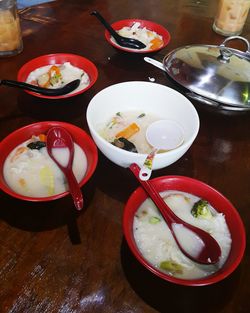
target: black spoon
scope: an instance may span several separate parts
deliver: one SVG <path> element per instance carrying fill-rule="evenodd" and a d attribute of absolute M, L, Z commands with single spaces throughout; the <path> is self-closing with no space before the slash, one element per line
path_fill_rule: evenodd
<path fill-rule="evenodd" d="M 45 95 L 52 96 L 57 96 L 64 95 L 72 91 L 78 87 L 80 83 L 80 79 L 77 79 L 67 84 L 61 88 L 52 89 L 46 88 L 44 88 L 30 84 L 22 82 L 11 80 L 0 80 L 0 85 L 5 85 L 11 87 L 15 87 L 31 91 Z"/>
<path fill-rule="evenodd" d="M 133 49 L 142 49 L 146 47 L 146 45 L 140 41 L 136 39 L 131 38 L 127 38 L 119 35 L 111 26 L 101 15 L 99 12 L 95 11 L 94 11 L 90 14 L 96 16 L 98 19 L 105 27 L 114 38 L 119 45 L 125 47 Z"/>

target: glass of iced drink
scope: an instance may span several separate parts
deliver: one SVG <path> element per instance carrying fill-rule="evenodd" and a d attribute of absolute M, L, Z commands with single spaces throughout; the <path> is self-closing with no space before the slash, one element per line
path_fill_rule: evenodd
<path fill-rule="evenodd" d="M 217 13 L 214 22 L 213 26 L 213 30 L 217 33 L 226 36 L 240 35 L 242 31 L 246 20 L 248 15 L 250 4 L 250 0 L 219 0 L 218 3 Z"/>
<path fill-rule="evenodd" d="M 22 36 L 21 31 L 19 19 L 17 12 L 16 5 L 16 0 L 0 0 L 0 56 L 10 56 L 15 55 L 21 52 L 23 48 Z"/>

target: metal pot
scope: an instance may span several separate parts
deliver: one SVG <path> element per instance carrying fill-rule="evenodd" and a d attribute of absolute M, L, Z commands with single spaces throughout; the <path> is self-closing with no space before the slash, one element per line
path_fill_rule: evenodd
<path fill-rule="evenodd" d="M 148 62 L 166 71 L 172 79 L 182 86 L 188 89 L 187 96 L 210 106 L 231 111 L 250 111 L 250 44 L 246 38 L 238 36 L 232 36 L 224 40 L 219 46 L 213 45 L 190 45 L 178 48 L 166 55 L 162 63 L 147 57 L 143 59 Z M 225 46 L 227 42 L 235 39 L 239 39 L 245 42 L 247 49 L 245 52 Z"/>

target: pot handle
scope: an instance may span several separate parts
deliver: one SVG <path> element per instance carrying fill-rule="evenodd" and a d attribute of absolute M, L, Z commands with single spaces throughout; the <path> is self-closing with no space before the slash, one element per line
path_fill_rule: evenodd
<path fill-rule="evenodd" d="M 225 47 L 225 45 L 228 41 L 232 40 L 237 39 L 244 41 L 247 46 L 247 50 L 244 52 L 250 54 L 250 45 L 249 41 L 245 38 L 240 36 L 232 36 L 227 38 L 221 43 L 220 47 L 223 47 L 221 48 Z"/>
<path fill-rule="evenodd" d="M 203 103 L 213 107 L 218 107 L 221 105 L 218 102 L 214 101 L 199 95 L 192 92 L 186 92 L 185 95 L 190 98 L 194 100 L 196 100 Z"/>
<path fill-rule="evenodd" d="M 204 97 L 191 92 L 186 92 L 185 95 L 190 98 L 194 100 L 196 100 L 205 104 L 209 105 L 210 107 L 217 108 L 221 110 L 231 111 L 238 112 L 250 111 L 250 108 L 233 106 L 228 105 L 224 105 L 217 102 Z"/>

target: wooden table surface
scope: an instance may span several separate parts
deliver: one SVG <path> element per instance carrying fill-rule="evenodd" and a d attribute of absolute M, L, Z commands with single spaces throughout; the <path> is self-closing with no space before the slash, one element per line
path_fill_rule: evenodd
<path fill-rule="evenodd" d="M 122 232 L 122 218 L 124 205 L 130 194 L 138 185 L 129 170 L 115 166 L 100 153 L 95 175 L 82 190 L 86 199 L 86 211 L 76 215 L 70 197 L 47 203 L 31 203 L 12 198 L 0 191 L 0 313 L 43 313 L 110 312 L 129 313 L 178 312 L 245 313 L 250 312 L 250 261 L 248 241 L 243 260 L 235 272 L 219 283 L 204 287 L 183 287 L 166 282 L 155 277 L 141 266 L 129 251 Z M 171 34 L 171 43 L 153 57 L 161 61 L 165 54 L 178 47 L 189 44 L 220 44 L 224 38 L 214 33 L 212 27 L 216 1 L 176 0 L 81 0 L 67 1 L 61 0 L 35 7 L 24 14 L 21 20 L 23 33 L 24 49 L 18 56 L 0 59 L 0 78 L 16 79 L 18 69 L 30 59 L 48 53 L 64 52 L 82 55 L 96 64 L 99 74 L 97 83 L 84 94 L 64 101 L 38 99 L 19 90 L 2 86 L 0 92 L 0 139 L 22 126 L 38 121 L 55 120 L 70 122 L 88 131 L 85 115 L 88 103 L 95 94 L 107 86 L 121 82 L 135 80 L 149 81 L 149 77 L 154 77 L 156 82 L 178 89 L 162 71 L 144 62 L 142 55 L 125 54 L 116 50 L 105 41 L 103 26 L 89 13 L 94 9 L 98 10 L 111 22 L 127 18 L 140 18 L 152 20 L 166 27 Z M 236 207 L 245 225 L 248 240 L 250 223 L 250 113 L 230 114 L 207 109 L 204 105 L 193 101 L 200 117 L 201 125 L 197 138 L 187 153 L 173 165 L 153 173 L 153 177 L 172 174 L 189 176 L 204 181 L 224 194 Z M 250 40 L 250 24 L 249 19 L 242 35 Z M 32 15 L 39 18 L 32 20 Z"/>

